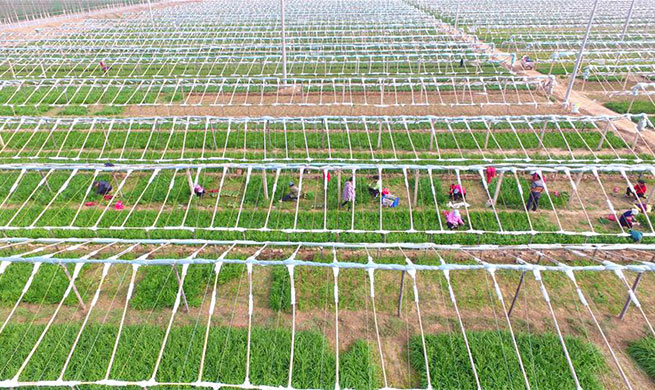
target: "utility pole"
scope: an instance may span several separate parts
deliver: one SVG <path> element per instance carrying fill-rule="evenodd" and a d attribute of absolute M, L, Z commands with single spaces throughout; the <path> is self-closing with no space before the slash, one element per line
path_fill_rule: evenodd
<path fill-rule="evenodd" d="M 281 12 L 281 35 L 282 55 L 283 81 L 286 86 L 287 80 L 287 69 L 286 46 L 286 37 L 285 14 L 285 0 L 280 0 Z"/>
<path fill-rule="evenodd" d="M 621 41 L 623 41 L 627 32 L 628 27 L 633 11 L 635 3 L 635 0 L 632 0 L 626 19 L 622 32 L 621 39 Z"/>
<path fill-rule="evenodd" d="M 574 68 L 565 97 L 564 102 L 565 106 L 569 104 L 569 100 L 575 80 L 581 64 L 584 50 L 588 39 L 595 15 L 599 1 L 600 0 L 595 0 L 593 6 L 586 30 L 579 52 L 576 61 Z"/>

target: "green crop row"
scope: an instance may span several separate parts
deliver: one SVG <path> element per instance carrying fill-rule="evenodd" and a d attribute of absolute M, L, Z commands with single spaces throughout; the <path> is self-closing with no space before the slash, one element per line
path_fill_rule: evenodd
<path fill-rule="evenodd" d="M 199 64 L 195 61 L 180 59 L 176 65 L 169 65 L 161 59 L 153 63 L 144 58 L 144 64 L 122 63 L 115 65 L 109 73 L 103 73 L 99 66 L 91 66 L 87 63 L 76 65 L 67 64 L 65 58 L 55 66 L 44 65 L 45 69 L 38 65 L 12 65 L 12 59 L 0 66 L 0 73 L 6 78 L 20 78 L 35 77 L 54 78 L 75 76 L 81 78 L 99 76 L 113 78 L 148 77 L 173 77 L 177 75 L 193 75 L 193 77 L 222 77 L 249 76 L 254 77 L 281 76 L 280 64 L 251 64 L 211 63 Z M 449 63 L 436 63 L 424 62 L 420 64 L 405 62 L 391 63 L 381 59 L 359 64 L 338 62 L 315 63 L 309 62 L 289 62 L 288 67 L 288 74 L 292 76 L 297 75 L 307 78 L 321 78 L 339 76 L 368 74 L 373 75 L 424 76 L 449 74 L 461 76 L 493 76 L 501 74 L 509 74 L 507 70 L 498 66 L 484 64 L 472 66 L 466 60 L 464 68 L 459 66 L 459 59 Z"/>
<path fill-rule="evenodd" d="M 181 267 L 177 266 L 178 274 L 176 275 L 173 267 L 146 267 L 142 269 L 140 278 L 134 291 L 134 295 L 130 303 L 133 308 L 150 310 L 163 307 L 173 307 L 178 290 L 177 275 L 181 277 Z M 212 264 L 189 267 L 183 287 L 187 303 L 190 307 L 200 307 L 205 293 L 205 287 L 213 282 L 214 268 Z M 222 285 L 240 277 L 245 267 L 241 265 L 231 264 L 222 265 L 219 275 L 218 286 Z"/>
<path fill-rule="evenodd" d="M 650 115 L 655 115 L 655 104 L 650 100 L 635 100 L 632 104 L 628 101 L 613 101 L 605 103 L 604 106 L 614 111 L 622 114 L 627 113 L 630 108 L 629 112 L 633 114 L 639 114 L 644 113 Z"/>
<path fill-rule="evenodd" d="M 147 380 L 152 376 L 165 331 L 162 327 L 146 325 L 128 325 L 123 330 L 109 378 L 137 381 Z M 242 328 L 210 327 L 202 380 L 241 385 L 245 381 L 246 363 L 247 330 Z M 252 331 L 249 379 L 252 384 L 264 384 L 274 386 L 287 386 L 291 345 L 291 331 L 254 327 Z M 299 388 L 333 389 L 335 380 L 335 355 L 323 334 L 310 331 L 296 332 L 292 379 L 292 387 Z M 193 382 L 198 379 L 205 333 L 203 325 L 172 327 L 155 379 L 159 382 Z M 84 330 L 63 378 L 67 380 L 101 380 L 105 376 L 118 330 L 118 326 L 90 324 Z M 79 323 L 53 324 L 18 380 L 53 380 L 58 377 L 78 331 Z M 0 355 L 4 357 L 0 373 L 0 379 L 9 379 L 15 374 L 43 330 L 44 325 L 9 324 L 0 338 Z M 370 347 L 363 341 L 358 341 L 340 356 L 340 386 L 344 388 L 367 389 L 378 388 L 377 369 L 373 360 Z M 93 386 L 79 386 L 80 389 L 93 389 Z"/>
<path fill-rule="evenodd" d="M 513 347 L 509 332 L 501 331 L 472 331 L 467 334 L 481 387 L 485 389 L 523 389 L 526 385 L 520 370 L 516 353 Z M 569 389 L 576 387 L 562 349 L 558 336 L 552 333 L 536 334 L 516 333 L 516 340 L 531 388 L 552 389 Z M 432 385 L 434 389 L 477 389 L 466 347 L 461 333 L 441 333 L 426 336 L 426 347 Z M 594 345 L 575 337 L 565 337 L 566 345 L 582 388 L 587 389 L 602 389 L 601 377 L 606 367 L 603 356 Z M 411 365 L 419 374 L 421 387 L 425 388 L 427 384 L 424 351 L 420 336 L 413 336 L 409 344 Z"/>
<path fill-rule="evenodd" d="M 650 378 L 655 379 L 655 339 L 651 336 L 636 340 L 630 343 L 627 350 L 632 359 L 636 362 L 639 367 L 646 372 Z"/>
<path fill-rule="evenodd" d="M 181 231 L 147 231 L 149 227 L 161 228 L 169 227 L 208 229 L 219 227 L 226 229 L 235 227 L 252 230 L 247 232 L 229 231 L 186 232 L 182 235 L 231 238 L 238 237 L 291 237 L 296 235 L 284 233 L 285 229 L 313 230 L 315 237 L 325 236 L 321 240 L 333 239 L 331 234 L 319 232 L 323 229 L 346 231 L 342 235 L 377 241 L 380 234 L 346 233 L 352 229 L 374 232 L 380 229 L 380 219 L 384 229 L 404 231 L 414 228 L 417 233 L 405 233 L 405 240 L 414 240 L 413 236 L 431 241 L 436 239 L 450 241 L 447 237 L 430 237 L 419 232 L 439 230 L 446 223 L 440 211 L 448 209 L 447 186 L 457 179 L 436 172 L 431 180 L 424 174 L 419 177 L 416 202 L 411 211 L 407 204 L 407 197 L 413 198 L 415 177 L 410 173 L 406 187 L 404 177 L 396 173 L 386 174 L 382 184 L 401 199 L 399 207 L 380 211 L 378 200 L 369 196 L 367 186 L 374 184 L 370 176 L 377 171 L 361 171 L 357 176 L 355 212 L 339 208 L 337 176 L 328 183 L 327 204 L 324 203 L 323 181 L 319 175 L 303 176 L 303 197 L 298 206 L 293 202 L 279 202 L 288 191 L 288 182 L 299 183 L 299 175 L 281 174 L 274 194 L 275 176 L 267 172 L 267 186 L 270 199 L 265 199 L 263 177 L 258 173 L 253 173 L 246 188 L 244 176 L 228 176 L 224 181 L 220 199 L 210 196 L 189 199 L 189 188 L 184 174 L 162 171 L 148 184 L 149 174 L 133 174 L 117 197 L 127 209 L 117 210 L 98 195 L 84 196 L 93 176 L 83 172 L 71 178 L 69 172 L 57 172 L 49 176 L 49 187 L 38 186 L 42 176 L 35 172 L 25 174 L 13 194 L 8 193 L 20 173 L 16 172 L 6 173 L 0 181 L 0 199 L 7 199 L 0 213 L 0 224 L 16 227 L 41 227 L 64 228 L 70 226 L 78 229 L 56 234 L 79 235 L 94 226 L 102 229 L 124 226 L 130 230 L 89 231 L 93 235 L 113 235 L 127 237 L 160 236 L 167 237 Z M 565 191 L 542 195 L 539 213 L 532 213 L 529 220 L 522 207 L 529 193 L 529 180 L 507 176 L 503 182 L 495 212 L 484 208 L 483 201 L 475 201 L 464 219 L 474 228 L 488 232 L 507 231 L 530 231 L 531 227 L 541 233 L 558 231 L 558 227 L 549 216 L 551 210 L 562 210 L 568 207 L 569 194 Z M 218 169 L 213 176 L 205 172 L 198 181 L 209 190 L 218 188 L 220 179 Z M 480 180 L 465 178 L 464 185 L 471 191 L 483 191 L 479 186 Z M 39 235 L 38 229 L 31 233 L 20 229 L 5 231 L 5 235 Z M 95 178 L 112 181 L 116 189 L 117 184 L 107 173 Z M 54 195 L 69 178 L 69 186 L 53 199 Z M 568 230 L 589 229 L 583 225 L 575 227 L 565 224 Z M 504 238 L 524 242 L 531 237 Z M 517 187 L 519 183 L 524 191 L 522 200 Z M 272 232 L 256 231 L 267 226 Z M 496 186 L 494 180 L 489 188 L 493 192 Z M 84 206 L 91 200 L 96 205 Z"/>
<path fill-rule="evenodd" d="M 229 157 L 242 158 L 245 154 L 263 157 L 265 149 L 267 158 L 306 158 L 308 153 L 312 158 L 350 157 L 350 153 L 371 157 L 371 149 L 374 154 L 393 157 L 395 153 L 408 155 L 404 158 L 415 158 L 416 154 L 434 159 L 439 151 L 450 153 L 457 151 L 480 154 L 519 153 L 524 149 L 529 150 L 531 156 L 533 150 L 559 150 L 590 153 L 595 151 L 601 140 L 602 133 L 593 129 L 550 131 L 544 133 L 541 146 L 538 133 L 528 132 L 493 131 L 488 137 L 487 132 L 479 131 L 436 132 L 436 141 L 430 149 L 430 132 L 411 131 L 377 132 L 344 131 L 340 129 L 332 129 L 328 132 L 322 131 L 272 131 L 268 132 L 258 129 L 239 130 L 185 131 L 181 129 L 153 131 L 128 131 L 114 128 L 110 130 L 100 126 L 91 131 L 69 130 L 61 127 L 52 131 L 24 128 L 19 131 L 6 129 L 2 137 L 6 146 L 0 157 L 14 157 L 21 148 L 23 156 L 32 151 L 39 151 L 38 157 L 47 156 L 97 158 L 102 154 L 108 160 L 119 157 L 153 159 L 199 156 L 204 152 L 205 157 Z M 600 149 L 614 149 L 619 155 L 632 156 L 626 143 L 615 134 L 609 132 Z M 560 158 L 571 158 L 569 153 Z M 77 109 L 70 106 L 67 110 Z"/>
<path fill-rule="evenodd" d="M 115 104 L 119 105 L 140 104 L 171 103 L 182 102 L 183 96 L 181 92 L 175 92 L 175 87 L 163 88 L 159 91 L 155 88 L 113 87 L 88 87 L 70 87 L 66 88 L 58 87 L 39 88 L 35 87 L 8 87 L 0 89 L 0 104 L 9 105 L 25 105 L 29 104 L 52 105 L 63 105 L 68 104 L 72 105 L 89 104 Z"/>

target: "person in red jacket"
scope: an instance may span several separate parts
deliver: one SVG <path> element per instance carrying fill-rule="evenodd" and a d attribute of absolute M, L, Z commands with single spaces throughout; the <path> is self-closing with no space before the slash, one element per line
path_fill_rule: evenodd
<path fill-rule="evenodd" d="M 454 201 L 463 201 L 464 197 L 465 195 L 466 197 L 466 191 L 462 185 L 458 184 L 454 184 L 454 183 L 450 185 L 449 194 L 450 199 Z"/>
<path fill-rule="evenodd" d="M 485 171 L 486 175 L 487 184 L 490 184 L 493 178 L 496 177 L 496 168 L 492 166 L 488 166 Z"/>
<path fill-rule="evenodd" d="M 634 187 L 634 193 L 632 190 L 629 186 L 627 187 L 625 196 L 627 197 L 642 198 L 646 198 L 646 194 L 647 188 L 644 181 L 640 179 L 636 185 Z"/>

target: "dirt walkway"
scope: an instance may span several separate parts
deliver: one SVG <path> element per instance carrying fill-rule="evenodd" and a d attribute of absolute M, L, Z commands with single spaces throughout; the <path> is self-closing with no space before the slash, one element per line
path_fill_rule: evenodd
<path fill-rule="evenodd" d="M 443 22 L 443 29 L 448 33 L 457 36 L 459 40 L 475 45 L 479 49 L 491 55 L 493 60 L 499 61 L 500 64 L 509 70 L 515 72 L 519 75 L 534 77 L 545 75 L 535 70 L 523 70 L 518 63 L 512 63 L 513 58 L 510 54 L 499 50 L 483 42 L 480 42 L 476 36 L 467 34 L 460 29 L 456 29 Z M 576 91 L 574 87 L 569 100 L 570 105 L 578 105 L 580 114 L 599 116 L 615 116 L 622 115 L 607 108 L 584 92 Z M 568 79 L 563 79 L 559 78 L 553 87 L 551 97 L 555 99 L 559 102 L 559 110 L 562 111 L 565 109 L 563 105 L 565 98 L 568 85 Z M 617 129 L 624 134 L 630 139 L 634 138 L 637 130 L 636 124 L 628 119 L 622 119 L 613 122 Z M 651 145 L 655 145 L 655 134 L 652 132 L 642 132 L 641 135 L 643 139 Z M 637 151 L 642 151 L 637 143 Z"/>

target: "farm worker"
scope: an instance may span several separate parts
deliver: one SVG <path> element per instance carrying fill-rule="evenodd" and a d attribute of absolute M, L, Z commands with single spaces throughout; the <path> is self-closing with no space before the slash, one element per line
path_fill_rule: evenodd
<path fill-rule="evenodd" d="M 459 211 L 460 210 L 454 209 L 446 215 L 446 220 L 448 228 L 451 230 L 457 229 L 459 226 L 463 226 L 465 224 L 463 220 Z"/>
<path fill-rule="evenodd" d="M 492 166 L 490 166 L 486 168 L 485 172 L 486 176 L 487 184 L 490 184 L 492 179 L 496 176 L 496 168 Z"/>
<path fill-rule="evenodd" d="M 107 66 L 104 62 L 105 61 L 100 61 L 99 64 L 101 68 L 104 73 L 109 72 L 107 71 L 111 70 L 111 66 Z"/>
<path fill-rule="evenodd" d="M 382 190 L 382 182 L 380 177 L 376 175 L 372 178 L 377 181 L 373 187 L 368 186 L 368 190 L 371 196 L 375 197 L 379 196 Z"/>
<path fill-rule="evenodd" d="M 354 203 L 355 199 L 355 189 L 352 178 L 349 178 L 346 182 L 344 188 L 342 196 L 343 200 L 343 202 L 340 206 L 342 209 L 347 203 L 348 205 L 348 209 L 350 210 L 352 204 Z"/>
<path fill-rule="evenodd" d="M 643 237 L 643 233 L 639 231 L 632 229 L 629 232 L 631 239 L 636 243 L 640 243 Z"/>
<path fill-rule="evenodd" d="M 390 193 L 390 192 L 387 188 L 383 188 L 381 194 L 382 194 L 381 199 L 381 205 L 384 207 L 394 208 L 398 206 L 399 202 L 399 198 L 396 196 Z"/>
<path fill-rule="evenodd" d="M 93 183 L 93 187 L 95 190 L 96 194 L 101 195 L 108 195 L 110 191 L 111 193 L 112 187 L 109 182 L 100 180 Z"/>
<path fill-rule="evenodd" d="M 634 187 L 634 192 L 631 190 L 629 186 L 626 188 L 626 192 L 625 196 L 628 197 L 642 198 L 646 198 L 646 194 L 647 188 L 644 181 L 640 179 L 636 185 Z"/>
<path fill-rule="evenodd" d="M 619 221 L 620 225 L 627 228 L 632 229 L 633 225 L 638 224 L 636 225 L 640 224 L 636 221 L 635 222 L 636 215 L 640 214 L 639 213 L 639 211 L 636 207 L 632 209 L 625 212 L 619 217 Z"/>
<path fill-rule="evenodd" d="M 463 197 L 466 196 L 466 192 L 464 187 L 459 184 L 451 184 L 450 187 L 449 192 L 449 196 L 451 200 L 456 201 L 463 201 Z"/>
<path fill-rule="evenodd" d="M 194 194 L 199 197 L 202 197 L 205 193 L 206 192 L 204 188 L 201 185 L 197 184 L 194 187 Z"/>
<path fill-rule="evenodd" d="M 545 190 L 545 185 L 541 177 L 538 173 L 534 172 L 532 176 L 532 181 L 530 189 L 530 193 L 529 198 L 527 204 L 527 210 L 537 211 L 541 194 Z"/>
<path fill-rule="evenodd" d="M 285 195 L 282 199 L 282 201 L 287 201 L 296 200 L 298 199 L 300 195 L 300 191 L 293 181 L 291 181 L 289 185 L 289 193 Z"/>

